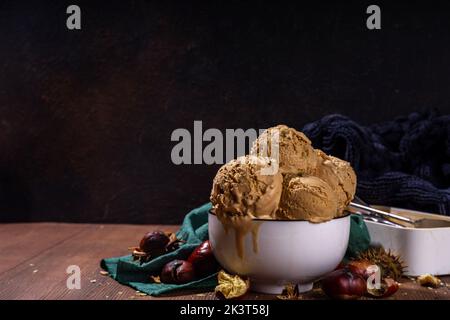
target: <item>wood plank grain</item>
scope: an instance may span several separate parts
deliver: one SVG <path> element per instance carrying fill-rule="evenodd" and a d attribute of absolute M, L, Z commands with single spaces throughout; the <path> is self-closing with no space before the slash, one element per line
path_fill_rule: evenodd
<path fill-rule="evenodd" d="M 0 254 L 0 274 L 30 259 L 44 251 L 82 231 L 87 225 L 78 224 L 58 224 L 57 226 L 53 223 L 35 223 L 31 224 L 0 224 Z"/>
<path fill-rule="evenodd" d="M 82 231 L 73 236 L 41 252 L 30 260 L 15 267 L 5 274 L 0 275 L 0 298 L 18 299 L 65 298 L 88 298 L 92 290 L 102 285 L 107 285 L 106 278 L 101 282 L 100 278 L 97 284 L 89 281 L 99 278 L 99 269 L 98 265 L 101 258 L 111 256 L 127 254 L 127 247 L 137 244 L 143 233 L 150 227 L 140 226 L 120 226 L 84 225 Z M 67 275 L 66 268 L 70 265 L 77 265 L 81 268 L 82 276 L 82 290 L 68 290 L 66 286 Z M 58 229 L 59 225 L 54 224 L 54 230 Z M 33 268 L 28 267 L 32 264 Z M 176 228 L 171 226 L 172 230 Z"/>
<path fill-rule="evenodd" d="M 175 293 L 161 297 L 142 296 L 133 289 L 122 285 L 107 276 L 101 275 L 99 263 L 102 258 L 127 254 L 127 247 L 136 245 L 144 233 L 150 230 L 159 229 L 170 231 L 175 231 L 178 226 L 153 225 L 149 226 L 135 225 L 89 225 L 45 223 L 46 224 L 28 224 L 0 225 L 0 250 L 5 257 L 8 268 L 3 267 L 3 256 L 1 262 L 3 270 L 0 274 L 0 299 L 162 299 L 184 300 L 189 299 L 215 299 L 213 292 L 185 292 Z M 398 293 L 389 299 L 450 299 L 450 292 L 447 286 L 436 289 L 423 288 L 408 279 L 404 279 Z M 81 290 L 69 290 L 66 285 L 67 277 L 66 268 L 70 265 L 78 265 L 82 271 Z M 327 299 L 322 291 L 318 288 L 310 292 L 301 295 L 301 299 Z M 276 299 L 273 295 L 250 293 L 247 299 Z M 25 254 L 12 254 L 14 249 L 23 249 Z M 450 283 L 450 276 L 441 279 Z M 13 251 L 3 254 L 5 249 Z"/>

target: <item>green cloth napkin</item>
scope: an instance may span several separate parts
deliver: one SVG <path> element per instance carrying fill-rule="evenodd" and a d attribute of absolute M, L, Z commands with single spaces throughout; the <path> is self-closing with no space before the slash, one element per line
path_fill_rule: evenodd
<path fill-rule="evenodd" d="M 185 289 L 194 290 L 205 290 L 214 288 L 217 284 L 217 278 L 215 273 L 205 278 L 181 285 L 172 284 L 154 283 L 150 281 L 150 274 L 158 274 L 162 267 L 167 263 L 175 259 L 186 259 L 189 255 L 199 244 L 208 239 L 208 212 L 211 208 L 211 204 L 208 203 L 193 210 L 187 214 L 180 229 L 177 233 L 177 238 L 187 241 L 179 249 L 156 258 L 149 262 L 142 264 L 133 260 L 131 255 L 119 257 L 103 259 L 101 262 L 101 267 L 109 272 L 111 277 L 121 283 L 132 287 L 144 293 L 155 296 Z M 349 244 L 346 257 L 349 258 L 353 256 L 358 252 L 367 248 L 370 242 L 369 234 L 363 220 L 358 216 L 351 216 L 351 231 Z"/>
<path fill-rule="evenodd" d="M 371 239 L 366 225 L 362 216 L 354 214 L 351 217 L 351 221 L 349 242 L 344 260 L 348 260 L 348 259 L 357 257 L 358 253 L 365 250 L 369 248 Z"/>

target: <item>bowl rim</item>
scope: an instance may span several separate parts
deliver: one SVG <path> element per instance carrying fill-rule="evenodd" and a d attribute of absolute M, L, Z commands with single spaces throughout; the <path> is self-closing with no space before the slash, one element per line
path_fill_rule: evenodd
<path fill-rule="evenodd" d="M 254 218 L 253 221 L 259 221 L 284 222 L 308 222 L 316 224 L 320 224 L 319 223 L 315 223 L 305 219 L 298 219 L 294 220 L 290 219 L 276 219 L 258 218 Z M 333 218 L 333 219 L 327 221 L 321 222 L 323 223 L 335 220 L 346 218 L 350 216 L 351 214 L 352 213 L 346 210 L 345 209 L 346 214 L 342 216 Z M 209 208 L 208 213 L 209 214 L 217 217 L 215 213 L 211 211 L 213 210 Z"/>

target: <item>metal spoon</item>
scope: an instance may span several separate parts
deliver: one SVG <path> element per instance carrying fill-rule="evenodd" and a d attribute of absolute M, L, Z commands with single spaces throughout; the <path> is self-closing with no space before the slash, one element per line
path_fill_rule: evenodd
<path fill-rule="evenodd" d="M 357 197 L 355 197 L 355 200 L 364 204 L 352 202 L 348 206 L 358 209 L 363 210 L 371 214 L 365 214 L 368 215 L 376 215 L 376 218 L 381 218 L 390 222 L 394 223 L 395 225 L 404 227 L 406 226 L 394 221 L 390 219 L 395 219 L 411 225 L 415 228 L 435 228 L 450 227 L 450 221 L 445 220 L 424 218 L 420 218 L 416 220 L 403 216 L 397 214 L 391 213 L 373 208 L 368 205 L 365 205 L 364 201 Z"/>
<path fill-rule="evenodd" d="M 391 221 L 377 214 L 371 213 L 370 211 L 366 210 L 361 210 L 361 209 L 354 206 L 352 206 L 352 202 L 347 208 L 348 211 L 355 214 L 361 215 L 364 219 L 365 220 L 367 220 L 391 226 L 397 227 L 404 228 L 405 226 L 397 222 Z"/>
<path fill-rule="evenodd" d="M 373 215 L 368 215 L 363 213 L 359 211 L 353 213 L 361 214 L 363 216 L 364 220 L 368 220 L 379 223 L 395 227 L 404 228 L 404 226 L 398 223 L 395 223 L 388 220 L 382 218 L 376 217 Z"/>
<path fill-rule="evenodd" d="M 386 219 L 393 218 L 407 223 L 414 224 L 414 220 L 411 219 L 406 217 L 391 213 L 390 213 L 376 209 L 371 207 L 356 203 L 352 202 L 351 201 L 350 206 L 370 212 L 370 213 L 378 215 Z"/>

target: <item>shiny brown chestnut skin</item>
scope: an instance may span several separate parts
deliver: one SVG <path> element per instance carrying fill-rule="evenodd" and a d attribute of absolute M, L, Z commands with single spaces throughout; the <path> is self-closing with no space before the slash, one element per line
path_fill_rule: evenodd
<path fill-rule="evenodd" d="M 322 280 L 322 289 L 329 297 L 333 299 L 346 300 L 354 300 L 359 298 L 366 294 L 367 287 L 366 282 L 360 275 L 352 273 L 348 268 L 343 268 L 332 272 L 326 276 Z"/>
<path fill-rule="evenodd" d="M 209 240 L 206 240 L 197 247 L 191 254 L 187 260 L 192 263 L 197 278 L 201 278 L 211 274 L 218 270 L 219 265 L 213 254 L 211 246 Z"/>
<path fill-rule="evenodd" d="M 181 284 L 190 282 L 195 279 L 195 275 L 193 267 L 191 263 L 187 261 L 183 260 L 173 260 L 165 265 L 162 270 L 160 276 L 160 280 L 162 283 L 175 284 Z"/>
<path fill-rule="evenodd" d="M 373 273 L 369 271 L 369 267 L 373 265 L 374 264 L 370 262 L 365 260 L 351 260 L 346 267 L 353 273 L 358 275 L 362 277 L 363 279 L 367 280 L 370 276 Z"/>
<path fill-rule="evenodd" d="M 139 246 L 140 250 L 154 257 L 160 256 L 166 252 L 166 246 L 170 240 L 166 233 L 162 231 L 157 230 L 157 231 L 148 232 L 148 233 L 144 235 L 140 242 Z"/>

